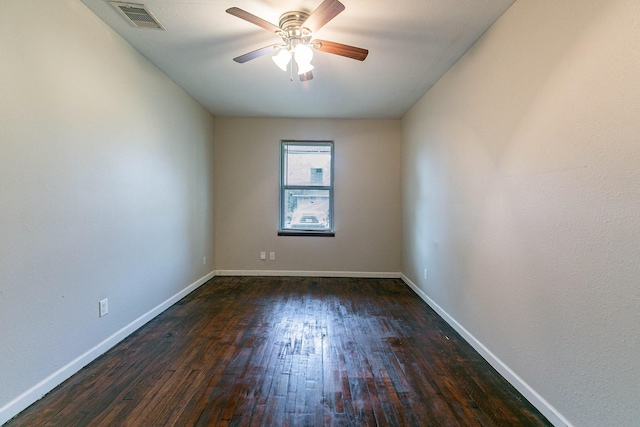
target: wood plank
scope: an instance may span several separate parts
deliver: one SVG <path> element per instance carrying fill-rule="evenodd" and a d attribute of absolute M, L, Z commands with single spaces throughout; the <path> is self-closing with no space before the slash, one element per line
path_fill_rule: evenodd
<path fill-rule="evenodd" d="M 260 426 L 283 425 L 312 426 L 374 425 L 443 426 L 546 426 L 551 424 L 431 309 L 399 279 L 269 277 L 217 277 L 197 289 L 7 423 L 6 427 L 29 425 L 89 425 L 220 426 L 241 425 Z"/>

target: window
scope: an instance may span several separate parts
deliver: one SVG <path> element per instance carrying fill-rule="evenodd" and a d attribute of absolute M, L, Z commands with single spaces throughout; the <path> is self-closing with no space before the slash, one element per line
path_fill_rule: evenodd
<path fill-rule="evenodd" d="M 333 236 L 333 142 L 327 141 L 318 142 L 304 141 L 281 141 L 280 226 L 279 235 L 304 235 Z"/>

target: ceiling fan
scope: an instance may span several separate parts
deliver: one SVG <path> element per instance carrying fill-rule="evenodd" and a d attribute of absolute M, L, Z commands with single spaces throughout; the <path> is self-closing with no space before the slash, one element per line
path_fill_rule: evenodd
<path fill-rule="evenodd" d="M 272 58 L 276 65 L 284 71 L 291 65 L 291 77 L 293 73 L 294 62 L 301 81 L 306 81 L 313 78 L 311 61 L 313 56 L 313 50 L 334 54 L 362 61 L 368 56 L 368 50 L 348 45 L 313 38 L 313 35 L 331 20 L 345 9 L 344 5 L 337 0 L 324 0 L 317 9 L 310 14 L 302 11 L 292 11 L 282 14 L 279 20 L 279 27 L 237 7 L 228 8 L 225 12 L 256 25 L 280 37 L 283 42 L 264 47 L 232 59 L 239 63 L 244 63 L 256 58 L 272 53 L 276 53 Z"/>

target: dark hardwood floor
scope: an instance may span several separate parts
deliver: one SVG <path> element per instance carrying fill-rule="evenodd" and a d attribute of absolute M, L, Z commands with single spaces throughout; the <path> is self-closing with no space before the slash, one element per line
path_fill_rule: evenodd
<path fill-rule="evenodd" d="M 6 424 L 10 426 L 207 426 L 376 426 L 542 426 L 551 424 L 399 279 L 379 279 L 264 277 L 216 277 L 170 308 Z"/>

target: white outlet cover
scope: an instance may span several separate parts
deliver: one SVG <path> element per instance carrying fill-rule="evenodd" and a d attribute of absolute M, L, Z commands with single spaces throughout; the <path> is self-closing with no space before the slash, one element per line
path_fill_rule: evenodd
<path fill-rule="evenodd" d="M 260 259 L 262 260 L 266 260 L 266 252 L 262 251 L 261 253 L 260 251 Z"/>
<path fill-rule="evenodd" d="M 270 260 L 275 260 L 275 252 L 270 252 Z"/>
<path fill-rule="evenodd" d="M 108 314 L 108 299 L 105 298 L 99 302 L 99 316 L 102 317 Z"/>

